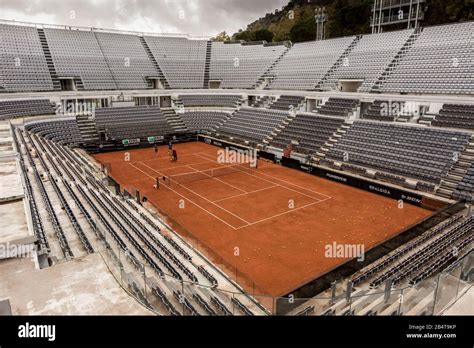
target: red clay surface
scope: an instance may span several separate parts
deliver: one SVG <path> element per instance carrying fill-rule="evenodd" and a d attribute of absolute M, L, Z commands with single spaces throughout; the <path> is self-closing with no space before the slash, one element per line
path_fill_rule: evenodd
<path fill-rule="evenodd" d="M 282 296 L 337 267 L 349 259 L 325 257 L 325 246 L 334 244 L 363 244 L 366 251 L 396 234 L 401 230 L 432 214 L 431 211 L 406 204 L 400 209 L 397 201 L 260 160 L 258 169 L 181 184 L 172 181 L 171 186 L 161 184 L 159 191 L 153 188 L 157 177 L 195 172 L 223 166 L 217 163 L 217 152 L 220 148 L 197 142 L 174 145 L 178 155 L 178 162 L 170 162 L 166 147 L 161 147 L 156 157 L 153 148 L 98 154 L 93 157 L 100 162 L 111 166 L 110 176 L 125 189 L 131 190 L 135 188 L 163 213 L 176 222 L 173 226 L 186 238 L 191 233 L 212 260 L 223 258 L 224 270 L 237 269 L 237 281 L 246 288 L 252 287 L 256 294 Z M 125 162 L 125 152 L 130 153 L 130 160 Z"/>

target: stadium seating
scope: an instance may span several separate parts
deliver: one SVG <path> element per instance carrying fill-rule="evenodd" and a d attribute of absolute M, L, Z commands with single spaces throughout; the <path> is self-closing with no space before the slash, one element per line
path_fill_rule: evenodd
<path fill-rule="evenodd" d="M 189 131 L 194 132 L 202 132 L 200 131 L 210 132 L 214 130 L 218 126 L 222 124 L 230 117 L 230 113 L 221 112 L 215 111 L 191 111 L 179 114 L 181 118 L 187 127 Z"/>
<path fill-rule="evenodd" d="M 474 217 L 464 218 L 460 215 L 456 215 L 439 224 L 412 241 L 401 247 L 386 257 L 377 262 L 352 279 L 352 284 L 356 286 L 365 281 L 370 281 L 371 287 L 377 287 L 385 282 L 388 278 L 393 278 L 393 284 L 399 283 L 403 280 L 411 276 L 411 280 L 412 284 L 419 282 L 433 272 L 433 268 L 438 268 L 444 265 L 437 260 L 444 257 L 448 253 L 452 254 L 453 247 L 459 247 L 459 252 L 466 246 L 464 240 L 465 236 L 473 237 L 472 232 L 474 228 Z"/>
<path fill-rule="evenodd" d="M 281 45 L 249 44 L 212 42 L 210 73 L 210 80 L 217 80 L 221 81 L 220 88 L 254 88 L 257 84 L 259 80 L 277 59 L 284 53 L 287 48 Z"/>
<path fill-rule="evenodd" d="M 239 138 L 242 140 L 246 140 L 256 144 L 262 144 L 264 139 L 268 137 L 274 129 L 289 117 L 288 112 L 277 110 L 271 110 L 251 108 L 244 107 L 232 115 L 230 119 L 215 131 L 220 135 Z"/>
<path fill-rule="evenodd" d="M 45 28 L 44 30 L 58 77 L 78 78 L 78 89 L 95 90 L 112 90 L 117 89 L 117 85 L 105 59 L 100 45 L 94 31 L 53 29 L 54 28 Z"/>
<path fill-rule="evenodd" d="M 296 43 L 289 51 L 270 71 L 267 75 L 275 77 L 268 88 L 273 89 L 298 90 L 313 90 L 316 86 L 342 55 L 355 39 L 355 37 L 346 37 L 337 39 L 300 43 Z"/>
<path fill-rule="evenodd" d="M 399 92 L 408 93 L 447 94 L 451 93 L 464 94 L 474 94 L 474 72 L 472 68 L 472 34 L 474 30 L 474 21 L 456 24 L 430 27 L 424 28 L 419 37 L 384 82 L 380 90 L 384 92 Z"/>
<path fill-rule="evenodd" d="M 277 101 L 273 102 L 269 107 L 270 109 L 285 110 L 290 110 L 291 105 L 295 111 L 298 110 L 299 106 L 303 103 L 305 98 L 304 97 L 296 96 L 289 96 L 283 95 L 279 97 Z"/>
<path fill-rule="evenodd" d="M 42 137 L 52 140 L 60 144 L 65 145 L 77 145 L 81 143 L 82 139 L 75 119 L 73 117 L 72 119 L 50 120 L 29 122 L 24 128 L 28 130 L 37 134 Z"/>
<path fill-rule="evenodd" d="M 464 201 L 472 203 L 474 202 L 474 162 L 467 171 L 461 182 L 458 185 L 453 193 L 453 198 Z"/>
<path fill-rule="evenodd" d="M 324 82 L 324 89 L 336 89 L 338 80 L 354 79 L 363 80 L 362 84 L 357 91 L 362 92 L 369 92 L 376 81 L 402 47 L 413 33 L 413 30 L 404 30 L 385 33 L 367 35 L 363 35 L 354 48 L 344 59 L 343 63 L 338 66 L 329 76 L 327 81 Z"/>
<path fill-rule="evenodd" d="M 224 95 L 221 94 L 217 95 L 182 95 L 178 97 L 184 107 L 225 107 L 234 108 L 238 105 L 242 98 L 242 96 L 238 95 Z"/>
<path fill-rule="evenodd" d="M 190 40 L 185 38 L 173 37 L 144 36 L 144 38 L 168 82 L 171 88 L 202 88 L 204 83 L 204 76 L 206 60 L 207 41 L 203 40 Z"/>
<path fill-rule="evenodd" d="M 329 98 L 327 102 L 318 109 L 319 114 L 344 117 L 351 116 L 353 111 L 355 110 L 359 103 L 359 100 L 355 99 L 330 98 Z"/>
<path fill-rule="evenodd" d="M 168 122 L 158 106 L 138 106 L 134 107 L 98 108 L 95 113 L 96 126 L 99 131 L 105 131 L 110 140 L 116 140 L 142 138 L 153 136 L 161 136 L 171 134 L 174 132 L 172 127 Z"/>
<path fill-rule="evenodd" d="M 376 123 L 368 121 L 355 121 L 345 135 L 330 150 L 327 157 L 353 164 L 384 171 L 428 182 L 439 183 L 442 177 L 446 176 L 454 162 L 453 153 L 462 151 L 470 139 L 471 135 L 467 133 L 455 132 L 410 126 L 398 125 L 387 123 Z"/>
<path fill-rule="evenodd" d="M 1 39 L 0 48 L 0 92 L 19 92 L 42 91 L 53 91 L 53 83 L 40 40 L 37 31 L 35 27 L 29 27 L 12 25 L 0 24 Z"/>
<path fill-rule="evenodd" d="M 340 118 L 319 116 L 312 114 L 298 113 L 289 125 L 285 126 L 271 142 L 270 145 L 279 148 L 285 148 L 293 142 L 299 142 L 294 151 L 301 153 L 313 153 L 319 150 L 320 148 L 339 127 L 344 123 L 344 119 Z"/>
<path fill-rule="evenodd" d="M 14 118 L 19 117 L 23 117 L 45 115 L 51 115 L 55 114 L 55 110 L 48 99 L 34 99 L 30 100 L 16 100 L 0 101 L 0 120 Z"/>
<path fill-rule="evenodd" d="M 474 105 L 461 105 L 445 104 L 438 114 L 432 122 L 431 125 L 441 127 L 454 128 L 458 128 L 474 130 Z"/>
<path fill-rule="evenodd" d="M 377 100 L 373 101 L 361 116 L 361 118 L 370 120 L 374 120 L 392 122 L 394 121 L 397 115 L 394 115 L 390 106 L 391 105 L 389 101 Z"/>
<path fill-rule="evenodd" d="M 150 86 L 146 79 L 148 77 L 158 78 L 159 75 L 149 58 L 138 36 L 134 35 L 118 34 L 114 33 L 96 32 L 96 37 L 101 49 L 118 89 L 146 89 Z"/>

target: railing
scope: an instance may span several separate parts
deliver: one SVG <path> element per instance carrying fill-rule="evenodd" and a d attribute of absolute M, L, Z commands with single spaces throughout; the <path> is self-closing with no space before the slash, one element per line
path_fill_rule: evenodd
<path fill-rule="evenodd" d="M 34 27 L 35 28 L 46 28 L 68 30 L 75 30 L 95 32 L 101 33 L 107 33 L 124 34 L 142 36 L 152 36 L 178 38 L 185 38 L 191 40 L 208 40 L 211 38 L 208 36 L 191 36 L 187 34 L 183 33 L 156 33 L 150 32 L 128 31 L 112 29 L 102 28 L 86 27 L 70 25 L 62 25 L 39 23 L 25 22 L 12 20 L 8 20 L 0 19 L 0 24 Z"/>

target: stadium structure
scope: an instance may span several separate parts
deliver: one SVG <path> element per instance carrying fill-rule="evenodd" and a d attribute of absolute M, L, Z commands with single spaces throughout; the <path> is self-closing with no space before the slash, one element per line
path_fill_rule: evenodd
<path fill-rule="evenodd" d="M 474 92 L 473 47 L 474 21 L 300 43 L 215 42 L 205 38 L 4 21 L 0 23 L 1 212 L 2 216 L 0 310 L 17 314 L 64 314 L 153 313 L 161 315 L 415 315 L 448 313 L 455 303 L 472 299 L 474 222 L 472 211 L 474 187 Z M 116 300 L 95 308 L 94 295 Z M 168 146 L 177 150 L 179 159 L 170 162 Z M 30 259 L 8 251 L 28 250 Z M 112 283 L 118 287 L 103 294 Z M 256 154 L 258 162 L 247 161 Z"/>

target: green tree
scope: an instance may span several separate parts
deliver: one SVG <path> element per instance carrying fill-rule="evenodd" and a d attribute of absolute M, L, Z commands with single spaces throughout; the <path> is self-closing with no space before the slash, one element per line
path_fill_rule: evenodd
<path fill-rule="evenodd" d="M 263 41 L 272 42 L 274 35 L 271 31 L 264 29 L 260 29 L 262 30 L 257 30 L 254 35 L 255 40 L 258 41 Z"/>
<path fill-rule="evenodd" d="M 220 33 L 215 37 L 210 40 L 223 42 L 226 41 L 230 41 L 230 37 L 229 36 L 226 32 L 227 31 L 224 31 Z"/>
<path fill-rule="evenodd" d="M 315 40 L 316 34 L 316 23 L 314 17 L 307 20 L 298 22 L 291 28 L 290 33 L 290 39 L 293 43 L 306 41 Z"/>

